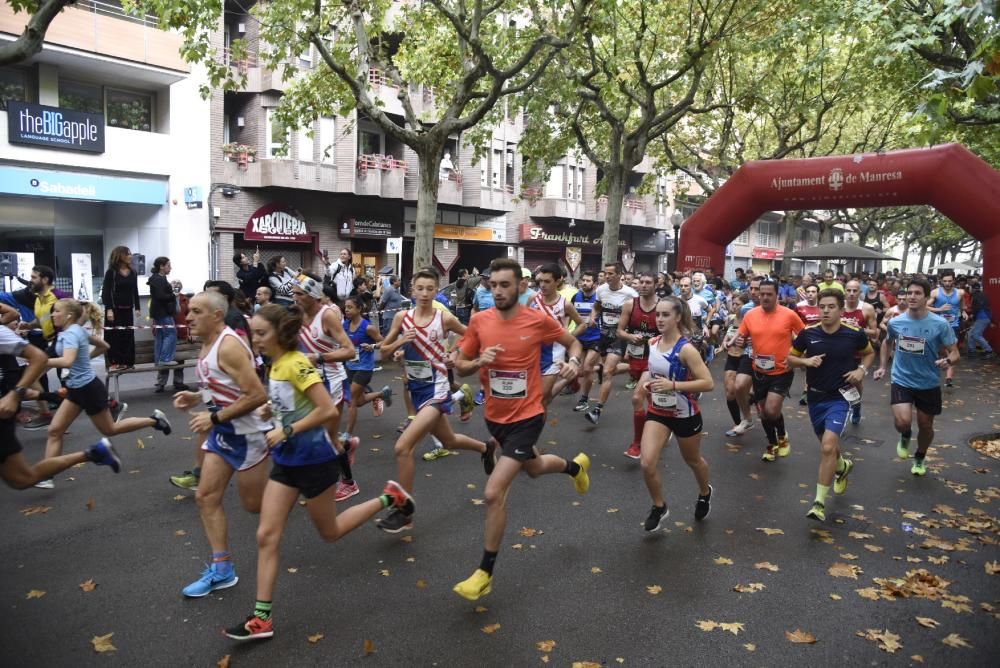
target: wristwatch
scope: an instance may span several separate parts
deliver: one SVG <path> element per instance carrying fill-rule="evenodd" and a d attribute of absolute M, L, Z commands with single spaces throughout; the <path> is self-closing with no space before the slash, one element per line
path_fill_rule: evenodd
<path fill-rule="evenodd" d="M 294 430 L 292 425 L 286 425 L 283 430 L 285 436 L 285 440 L 288 440 L 294 434 Z"/>
<path fill-rule="evenodd" d="M 210 415 L 210 420 L 213 425 L 219 425 L 221 421 L 220 419 L 217 411 L 213 411 Z"/>
<path fill-rule="evenodd" d="M 862 370 L 865 376 L 867 376 L 869 371 L 869 369 L 863 364 L 859 364 L 858 368 Z"/>

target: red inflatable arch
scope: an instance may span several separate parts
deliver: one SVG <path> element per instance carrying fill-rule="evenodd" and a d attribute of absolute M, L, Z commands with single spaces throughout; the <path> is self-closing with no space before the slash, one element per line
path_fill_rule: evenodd
<path fill-rule="evenodd" d="M 926 205 L 933 206 L 982 243 L 984 288 L 995 313 L 1000 313 L 1000 173 L 959 144 L 947 144 L 924 149 L 909 149 L 877 154 L 865 154 L 792 160 L 754 161 L 745 164 L 684 223 L 678 253 L 678 270 L 688 270 L 707 267 L 723 268 L 725 247 L 762 214 L 769 211 Z M 991 327 L 986 333 L 993 346 L 1000 344 L 1000 330 Z"/>

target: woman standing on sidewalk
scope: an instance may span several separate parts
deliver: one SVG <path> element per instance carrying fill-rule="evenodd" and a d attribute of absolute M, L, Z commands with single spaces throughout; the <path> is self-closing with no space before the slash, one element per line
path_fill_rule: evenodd
<path fill-rule="evenodd" d="M 135 348 L 134 331 L 130 329 L 119 330 L 110 328 L 123 327 L 131 328 L 140 314 L 140 304 L 137 283 L 137 275 L 131 266 L 132 254 L 128 247 L 118 245 L 111 252 L 102 288 L 101 300 L 105 309 L 105 321 L 109 329 L 106 333 L 106 340 L 110 347 L 107 358 L 110 370 L 129 368 L 135 365 Z"/>
<path fill-rule="evenodd" d="M 229 637 L 240 641 L 273 637 L 272 600 L 279 569 L 279 546 L 288 518 L 300 495 L 305 497 L 310 518 L 318 533 L 326 542 L 333 542 L 360 526 L 386 507 L 392 506 L 412 515 L 414 507 L 413 499 L 397 482 L 388 481 L 382 495 L 351 507 L 338 515 L 334 498 L 337 483 L 341 473 L 338 456 L 324 426 L 338 411 L 315 366 L 298 349 L 303 313 L 297 305 L 287 309 L 276 305 L 266 305 L 254 316 L 251 326 L 255 350 L 273 361 L 268 374 L 269 405 L 275 419 L 275 428 L 266 434 L 266 442 L 272 453 L 273 467 L 264 491 L 258 530 L 257 598 L 253 613 L 246 620 L 224 631 Z"/>
<path fill-rule="evenodd" d="M 267 267 L 268 271 L 268 284 L 272 291 L 274 303 L 286 307 L 293 305 L 292 292 L 292 288 L 295 284 L 296 273 L 288 268 L 285 256 L 277 256 L 268 261 Z"/>
<path fill-rule="evenodd" d="M 155 322 L 156 328 L 154 332 L 154 362 L 158 369 L 154 392 L 163 393 L 169 373 L 169 366 L 176 365 L 175 359 L 178 335 L 177 327 L 178 299 L 168 278 L 172 268 L 169 258 L 161 256 L 154 260 L 151 277 L 147 281 L 150 291 L 149 317 Z M 176 368 L 174 372 L 174 391 L 184 391 L 188 389 L 184 381 L 184 368 Z"/>

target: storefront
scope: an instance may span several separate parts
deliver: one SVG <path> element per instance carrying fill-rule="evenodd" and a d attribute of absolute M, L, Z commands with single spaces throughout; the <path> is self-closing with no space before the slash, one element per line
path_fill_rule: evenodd
<path fill-rule="evenodd" d="M 246 222 L 242 232 L 233 234 L 233 254 L 242 253 L 251 259 L 255 253 L 260 252 L 260 260 L 266 267 L 271 259 L 284 256 L 289 268 L 294 271 L 300 268 L 310 268 L 313 263 L 313 257 L 319 248 L 318 233 L 310 229 L 307 221 L 298 210 L 284 203 L 269 203 L 254 211 Z"/>
<path fill-rule="evenodd" d="M 667 234 L 666 230 L 630 227 L 631 241 L 630 249 L 634 257 L 633 266 L 633 272 L 650 272 L 654 273 L 667 270 Z"/>
<path fill-rule="evenodd" d="M 774 268 L 774 260 L 780 260 L 783 256 L 783 251 L 778 249 L 759 247 L 752 248 L 752 269 L 755 274 L 769 274 Z"/>
<path fill-rule="evenodd" d="M 458 270 L 465 269 L 472 273 L 473 269 L 483 271 L 496 257 L 508 257 L 507 218 L 506 214 L 487 214 L 468 211 L 439 210 L 434 230 L 434 264 L 445 276 L 445 282 L 451 282 L 457 279 Z M 416 207 L 405 207 L 404 216 L 408 232 L 415 231 Z M 411 252 L 412 237 L 407 239 L 406 251 Z"/>
<path fill-rule="evenodd" d="M 531 269 L 541 264 L 555 262 L 560 264 L 564 271 L 570 268 L 567 257 L 574 258 L 579 257 L 579 266 L 574 272 L 574 277 L 584 270 L 600 271 L 602 261 L 603 228 L 600 224 L 579 222 L 571 228 L 564 224 L 553 224 L 546 222 L 533 222 L 520 225 L 520 243 L 524 256 L 522 265 Z M 628 250 L 628 242 L 624 239 L 619 239 L 619 251 Z"/>
<path fill-rule="evenodd" d="M 397 264 L 397 256 L 387 254 L 387 240 L 391 238 L 399 238 L 403 236 L 403 224 L 401 220 L 367 215 L 352 215 L 348 214 L 341 219 L 338 229 L 339 237 L 352 252 L 356 275 L 375 276 L 381 268 L 387 265 L 395 268 Z M 327 249 L 331 260 L 336 261 L 340 249 Z"/>

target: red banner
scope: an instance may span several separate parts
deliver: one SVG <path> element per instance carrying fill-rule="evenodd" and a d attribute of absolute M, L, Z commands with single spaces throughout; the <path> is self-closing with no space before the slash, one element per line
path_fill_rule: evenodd
<path fill-rule="evenodd" d="M 302 243 L 311 243 L 312 239 L 308 231 L 306 223 L 300 213 L 289 205 L 279 204 L 269 204 L 260 208 L 252 214 L 246 225 L 244 235 L 244 240 L 261 241 L 270 241 Z"/>

